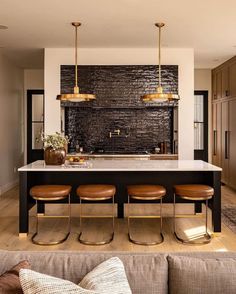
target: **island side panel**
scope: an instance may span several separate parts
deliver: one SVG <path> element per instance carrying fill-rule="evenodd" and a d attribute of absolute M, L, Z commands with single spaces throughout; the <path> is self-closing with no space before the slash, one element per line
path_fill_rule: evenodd
<path fill-rule="evenodd" d="M 29 224 L 28 207 L 28 193 L 27 176 L 27 172 L 20 172 L 19 175 L 19 183 L 20 187 L 19 192 L 19 236 L 27 235 L 28 233 Z"/>
<path fill-rule="evenodd" d="M 213 180 L 214 195 L 212 199 L 212 219 L 213 231 L 217 233 L 220 232 L 221 232 L 221 172 L 219 171 L 214 171 L 212 176 Z"/>

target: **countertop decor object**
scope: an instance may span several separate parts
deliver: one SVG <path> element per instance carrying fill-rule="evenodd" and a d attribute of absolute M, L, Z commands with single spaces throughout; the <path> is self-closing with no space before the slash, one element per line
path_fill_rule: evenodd
<path fill-rule="evenodd" d="M 90 101 L 96 99 L 95 95 L 93 94 L 85 94 L 79 93 L 78 80 L 78 27 L 82 25 L 81 24 L 80 22 L 72 22 L 72 26 L 76 27 L 75 28 L 75 84 L 73 93 L 63 94 L 57 95 L 57 100 L 68 101 L 73 102 L 77 102 Z"/>
<path fill-rule="evenodd" d="M 68 137 L 61 134 L 57 132 L 56 134 L 50 135 L 42 136 L 42 140 L 44 144 L 44 156 L 45 164 L 48 165 L 61 165 L 65 163 L 66 155 L 66 147 L 69 141 Z"/>
<path fill-rule="evenodd" d="M 180 98 L 178 94 L 170 93 L 164 93 L 163 90 L 161 79 L 161 28 L 166 24 L 162 23 L 155 23 L 155 26 L 159 28 L 159 33 L 158 52 L 158 73 L 159 71 L 158 78 L 158 83 L 157 92 L 143 95 L 141 98 L 144 102 L 164 102 L 174 100 L 179 100 Z"/>
<path fill-rule="evenodd" d="M 59 148 L 54 150 L 52 147 L 46 147 L 44 151 L 44 158 L 46 165 L 61 165 L 65 163 L 66 153 L 66 152 L 65 148 Z"/>

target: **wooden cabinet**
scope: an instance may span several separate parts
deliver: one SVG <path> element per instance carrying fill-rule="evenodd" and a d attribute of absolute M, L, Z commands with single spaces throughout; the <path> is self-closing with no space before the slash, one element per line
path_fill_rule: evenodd
<path fill-rule="evenodd" d="M 228 95 L 229 91 L 229 81 L 228 68 L 226 68 L 220 69 L 222 68 L 215 70 L 212 73 L 212 91 L 213 97 L 212 95 L 213 100 L 222 99 L 220 98 L 225 97 Z"/>
<path fill-rule="evenodd" d="M 236 59 L 234 63 L 233 61 L 229 66 L 229 95 L 232 97 L 236 97 Z"/>
<path fill-rule="evenodd" d="M 235 95 L 236 97 L 236 84 L 233 82 L 235 78 L 236 72 L 236 61 L 235 63 L 231 65 L 225 64 L 216 69 L 215 68 L 212 72 L 212 96 L 213 100 L 217 100 L 223 98 L 224 98 Z"/>
<path fill-rule="evenodd" d="M 212 71 L 212 99 L 215 100 L 217 99 L 217 93 L 216 84 L 217 86 L 216 77 L 216 72 L 214 71 Z"/>
<path fill-rule="evenodd" d="M 216 99 L 220 99 L 222 96 L 222 71 L 220 70 L 216 72 Z"/>
<path fill-rule="evenodd" d="M 222 168 L 222 182 L 236 188 L 236 152 L 234 151 L 236 147 L 236 99 L 233 100 L 214 103 L 212 108 L 213 122 L 213 141 L 212 163 Z"/>
<path fill-rule="evenodd" d="M 222 96 L 222 98 L 227 97 L 230 95 L 229 84 L 229 68 L 230 67 L 226 66 L 222 68 L 221 73 L 221 91 L 222 91 L 220 99 Z"/>
<path fill-rule="evenodd" d="M 236 118 L 236 55 L 235 57 L 221 65 L 212 71 L 212 119 L 213 117 L 212 126 L 213 126 L 212 133 L 212 162 L 216 165 L 222 167 L 222 182 L 235 189 L 236 189 Z"/>

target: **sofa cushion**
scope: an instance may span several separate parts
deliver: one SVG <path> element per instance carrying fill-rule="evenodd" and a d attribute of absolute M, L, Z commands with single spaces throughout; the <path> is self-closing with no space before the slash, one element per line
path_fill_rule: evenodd
<path fill-rule="evenodd" d="M 210 259 L 206 258 L 204 259 L 192 257 L 180 256 L 168 255 L 169 275 L 169 293 L 180 294 L 196 294 L 201 293 L 208 294 L 236 293 L 236 258 L 228 258 Z"/>
<path fill-rule="evenodd" d="M 100 294 L 132 294 L 128 283 L 123 264 L 119 258 L 113 257 L 102 263 L 85 276 L 78 286 L 70 281 L 64 280 L 35 272 L 31 270 L 20 270 L 20 280 L 23 290 L 25 294 L 44 294 L 69 293 L 80 294 L 84 293 L 93 294 L 99 293 Z"/>
<path fill-rule="evenodd" d="M 61 251 L 24 252 L 22 251 L 0 251 L 0 273 L 11 266 L 23 259 L 29 260 L 32 270 L 60 278 L 62 278 L 77 283 L 89 272 L 99 264 L 111 257 L 116 256 L 120 258 L 123 263 L 132 293 L 139 294 L 168 294 L 168 265 L 166 257 L 166 254 L 155 253 L 105 252 L 91 252 Z"/>
<path fill-rule="evenodd" d="M 9 294 L 21 294 L 23 293 L 22 290 L 20 283 L 19 277 L 19 273 L 20 269 L 28 269 L 30 268 L 30 264 L 26 261 L 21 261 L 21 262 L 14 266 L 9 270 L 4 273 L 0 276 L 0 293 Z"/>

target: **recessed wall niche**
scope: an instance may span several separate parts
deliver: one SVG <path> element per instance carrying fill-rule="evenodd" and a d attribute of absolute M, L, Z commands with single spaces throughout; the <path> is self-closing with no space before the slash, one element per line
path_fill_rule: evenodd
<path fill-rule="evenodd" d="M 167 141 L 167 152 L 173 152 L 173 116 L 174 108 L 178 106 L 178 102 L 156 103 L 145 103 L 139 98 L 144 94 L 156 91 L 158 76 L 157 66 L 153 65 L 124 65 L 114 66 L 98 65 L 78 66 L 79 83 L 80 93 L 92 93 L 96 94 L 96 100 L 91 102 L 61 102 L 61 105 L 65 107 L 65 132 L 70 138 L 70 143 L 69 150 L 74 151 L 77 144 L 83 147 L 86 152 L 93 151 L 96 147 L 110 152 L 114 151 L 121 152 L 139 152 L 144 150 L 151 151 L 163 141 Z M 164 90 L 174 93 L 178 93 L 178 66 L 174 65 L 164 65 L 162 68 L 162 83 Z M 74 66 L 61 65 L 61 93 L 69 93 L 73 90 L 74 84 Z M 108 134 L 116 129 L 121 131 L 120 136 L 110 138 Z"/>

